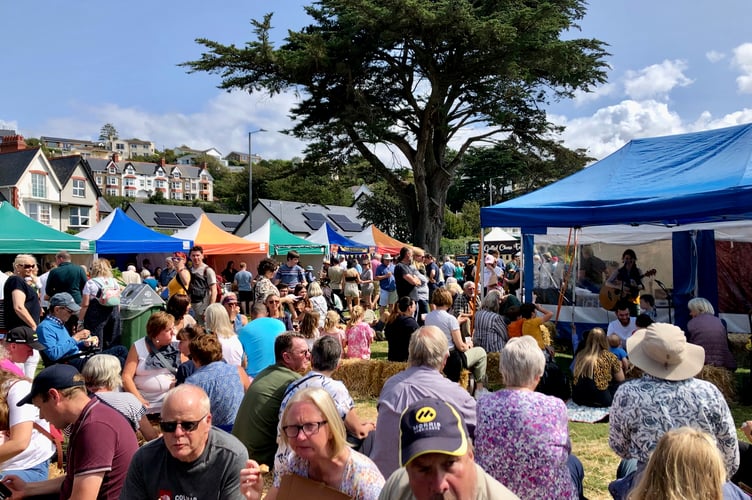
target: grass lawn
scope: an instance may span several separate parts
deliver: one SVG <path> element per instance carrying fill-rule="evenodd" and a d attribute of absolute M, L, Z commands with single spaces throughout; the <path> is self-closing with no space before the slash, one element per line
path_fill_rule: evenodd
<path fill-rule="evenodd" d="M 608 432 L 609 428 L 607 423 L 592 424 L 582 423 L 570 423 L 569 428 L 573 451 L 583 463 L 585 474 L 584 488 L 586 497 L 592 500 L 607 499 L 611 498 L 607 488 L 608 483 L 614 479 L 619 459 L 611 450 L 608 445 Z M 363 417 L 376 420 L 376 399 L 356 399 L 359 414 Z M 738 430 L 744 420 L 752 420 L 752 406 L 731 405 L 731 410 Z M 373 342 L 372 347 L 372 359 L 386 359 L 387 342 Z M 563 355 L 560 361 L 567 366 L 571 361 L 571 357 Z M 745 375 L 750 371 L 746 369 L 739 369 L 739 375 Z M 742 432 L 737 430 L 739 438 L 744 439 Z M 489 366 L 488 370 L 497 368 Z"/>

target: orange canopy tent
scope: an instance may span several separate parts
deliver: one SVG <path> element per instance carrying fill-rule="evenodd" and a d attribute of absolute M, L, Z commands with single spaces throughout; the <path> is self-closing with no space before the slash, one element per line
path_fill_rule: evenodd
<path fill-rule="evenodd" d="M 389 236 L 374 226 L 370 225 L 362 231 L 350 237 L 350 239 L 356 242 L 373 248 L 375 252 L 383 254 L 388 253 L 394 256 L 398 255 L 402 247 L 412 247 L 410 245 L 403 243 Z"/>
<path fill-rule="evenodd" d="M 193 240 L 195 245 L 203 247 L 204 253 L 211 255 L 223 255 L 232 254 L 236 255 L 249 254 L 261 254 L 266 255 L 268 251 L 268 243 L 250 241 L 228 233 L 212 223 L 206 215 L 202 214 L 200 218 L 190 226 L 177 232 L 172 237 L 180 239 L 186 239 Z"/>

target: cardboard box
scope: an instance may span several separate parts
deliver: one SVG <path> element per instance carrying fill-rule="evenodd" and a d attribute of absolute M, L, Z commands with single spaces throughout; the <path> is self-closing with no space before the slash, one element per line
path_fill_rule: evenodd
<path fill-rule="evenodd" d="M 280 500 L 353 500 L 350 496 L 326 485 L 326 484 L 296 475 L 286 475 L 281 478 L 279 491 L 277 497 Z"/>

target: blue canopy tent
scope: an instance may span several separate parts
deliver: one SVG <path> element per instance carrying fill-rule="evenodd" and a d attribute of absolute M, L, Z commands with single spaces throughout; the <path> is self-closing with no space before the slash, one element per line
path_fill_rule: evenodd
<path fill-rule="evenodd" d="M 722 129 L 664 137 L 632 140 L 618 151 L 577 173 L 534 192 L 506 202 L 481 209 L 481 226 L 521 227 L 523 235 L 523 248 L 526 269 L 532 269 L 534 234 L 545 234 L 548 227 L 563 227 L 574 228 L 587 226 L 624 225 L 624 233 L 629 232 L 629 226 L 647 225 L 673 228 L 674 303 L 676 307 L 676 323 L 683 328 L 688 320 L 686 303 L 696 291 L 716 305 L 718 298 L 716 265 L 698 265 L 698 263 L 715 263 L 715 247 L 713 230 L 691 228 L 694 223 L 722 223 L 752 219 L 752 123 Z M 532 293 L 534 273 L 525 273 L 525 286 L 528 294 Z M 688 231 L 675 231 L 685 225 Z"/>
<path fill-rule="evenodd" d="M 306 238 L 309 241 L 326 246 L 330 253 L 347 254 L 367 254 L 369 251 L 369 247 L 349 239 L 336 232 L 326 221 L 319 229 Z"/>
<path fill-rule="evenodd" d="M 113 212 L 95 226 L 80 232 L 77 236 L 88 239 L 96 240 L 96 249 L 99 254 L 113 255 L 122 254 L 157 253 L 169 253 L 177 251 L 187 252 L 192 247 L 192 241 L 179 239 L 156 232 L 142 225 L 129 217 L 120 209 L 116 208 Z"/>

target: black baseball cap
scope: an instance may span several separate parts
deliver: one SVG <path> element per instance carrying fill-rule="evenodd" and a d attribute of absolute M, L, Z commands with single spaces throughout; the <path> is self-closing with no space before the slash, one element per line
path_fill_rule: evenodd
<path fill-rule="evenodd" d="M 34 349 L 41 350 L 46 350 L 45 346 L 39 342 L 36 332 L 28 326 L 20 326 L 12 329 L 5 334 L 4 340 L 8 343 L 26 344 Z"/>

